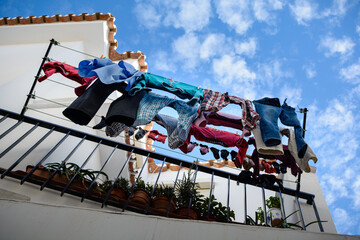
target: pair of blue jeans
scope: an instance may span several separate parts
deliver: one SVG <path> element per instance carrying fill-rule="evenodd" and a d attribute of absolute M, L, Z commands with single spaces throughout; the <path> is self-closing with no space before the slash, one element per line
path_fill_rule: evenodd
<path fill-rule="evenodd" d="M 253 101 L 254 106 L 255 104 L 256 112 L 261 116 L 260 123 L 260 127 L 262 138 L 264 142 L 267 146 L 273 146 L 277 145 L 281 143 L 281 139 L 280 132 L 278 125 L 278 119 L 280 119 L 281 123 L 287 126 L 293 126 L 295 133 L 295 139 L 297 147 L 299 159 L 303 157 L 307 149 L 307 145 L 302 136 L 303 130 L 298 119 L 294 108 L 286 104 L 286 98 L 282 106 L 280 106 L 279 98 L 270 98 L 266 97 L 261 99 Z"/>

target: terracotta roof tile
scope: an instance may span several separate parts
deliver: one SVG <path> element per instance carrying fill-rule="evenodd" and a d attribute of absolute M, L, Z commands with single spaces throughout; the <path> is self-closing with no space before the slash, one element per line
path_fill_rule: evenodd
<path fill-rule="evenodd" d="M 126 52 L 121 54 L 116 51 L 118 44 L 117 40 L 114 38 L 116 34 L 117 29 L 114 23 L 115 17 L 110 13 L 103 14 L 103 13 L 98 12 L 93 14 L 83 13 L 78 15 L 72 14 L 68 14 L 63 16 L 59 14 L 51 16 L 43 15 L 38 17 L 34 16 L 30 16 L 25 18 L 21 17 L 21 16 L 13 18 L 6 17 L 0 18 L 0 26 L 7 26 L 33 24 L 47 24 L 59 22 L 70 22 L 93 21 L 101 20 L 103 21 L 107 21 L 107 25 L 109 30 L 108 37 L 108 42 L 110 43 L 109 50 L 109 58 L 113 61 L 125 60 L 126 58 L 138 59 L 140 70 L 146 72 L 148 68 L 145 58 L 146 58 L 145 54 L 139 51 L 135 53 L 131 51 Z"/>

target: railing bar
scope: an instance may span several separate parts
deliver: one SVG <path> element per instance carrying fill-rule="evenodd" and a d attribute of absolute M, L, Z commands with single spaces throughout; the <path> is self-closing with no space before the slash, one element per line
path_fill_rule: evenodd
<path fill-rule="evenodd" d="M 30 148 L 15 162 L 11 165 L 9 169 L 11 170 L 12 169 L 15 167 L 27 156 L 44 140 L 52 133 L 53 129 L 50 130 L 39 140 Z M 5 172 L 4 172 L 2 176 L 1 177 L 1 178 L 5 177 Z M 8 171 L 6 173 L 7 174 L 10 172 Z"/>
<path fill-rule="evenodd" d="M 263 186 L 262 189 L 262 194 L 263 200 L 264 214 L 264 221 L 266 226 L 267 224 L 267 218 L 266 220 L 267 216 L 266 202 L 265 200 L 266 196 L 265 198 L 265 190 Z"/>
<path fill-rule="evenodd" d="M 281 190 L 279 187 L 279 196 L 281 204 L 281 208 L 282 212 L 281 210 L 282 216 L 283 217 L 285 224 L 286 222 L 286 215 L 285 210 L 284 203 Z"/>
<path fill-rule="evenodd" d="M 42 185 L 40 189 L 41 190 L 45 189 L 44 188 L 48 183 L 55 175 L 62 165 L 62 164 L 66 164 L 66 163 L 75 152 L 78 148 L 82 144 L 86 137 L 85 135 L 81 140 L 69 154 L 59 165 L 54 171 L 51 175 Z"/>
<path fill-rule="evenodd" d="M 33 173 L 53 152 L 62 144 L 69 135 L 70 134 L 70 130 L 53 148 L 41 159 L 27 175 L 21 180 L 21 184 L 23 184 L 26 179 L 33 174 Z"/>
<path fill-rule="evenodd" d="M 245 222 L 243 223 L 247 224 L 247 185 L 248 184 L 244 183 L 244 206 Z"/>
<path fill-rule="evenodd" d="M 298 205 L 301 219 L 304 231 L 305 229 L 306 231 L 306 227 L 303 216 L 300 204 L 298 197 L 295 197 Z"/>
<path fill-rule="evenodd" d="M 230 174 L 228 177 L 228 187 L 227 202 L 227 222 L 229 222 L 230 209 L 229 205 L 230 197 Z"/>
<path fill-rule="evenodd" d="M 86 199 L 86 197 L 90 191 L 93 186 L 100 175 L 102 171 L 108 162 L 109 162 L 118 146 L 117 144 L 113 149 L 111 153 L 105 162 L 102 166 L 98 173 L 94 179 L 89 186 L 87 190 L 84 194 L 81 199 L 81 201 L 82 203 L 85 197 Z"/>
<path fill-rule="evenodd" d="M 134 192 L 135 187 L 139 180 L 141 176 L 143 170 L 147 162 L 150 155 L 149 153 L 148 156 L 146 158 L 140 171 L 137 178 L 136 177 L 136 182 L 133 184 L 130 192 L 126 202 L 123 208 L 123 210 L 124 212 L 127 207 L 129 203 L 129 201 L 133 192 Z"/>
<path fill-rule="evenodd" d="M 196 181 L 198 170 L 198 161 L 196 161 L 196 168 L 194 176 L 194 180 L 191 194 L 190 195 L 189 203 L 187 211 L 187 215 L 186 218 L 190 217 L 189 216 L 190 209 L 192 202 L 193 194 L 196 183 Z"/>
<path fill-rule="evenodd" d="M 10 114 L 8 114 L 4 115 L 0 120 L 0 123 L 4 121 L 8 116 Z"/>
<path fill-rule="evenodd" d="M 313 208 L 318 222 L 319 228 L 321 232 L 324 232 L 324 229 L 319 215 L 316 205 L 314 198 L 312 200 L 313 204 Z"/>
<path fill-rule="evenodd" d="M 25 138 L 32 132 L 37 128 L 39 123 L 38 123 L 35 125 L 24 134 L 12 144 L 0 154 L 0 158 L 1 158 L 12 149 Z"/>
<path fill-rule="evenodd" d="M 107 193 L 107 194 L 103 202 L 102 203 L 101 209 L 102 208 L 103 208 L 108 200 L 113 189 L 114 189 L 115 185 L 124 169 L 130 159 L 132 155 L 134 150 L 132 150 L 127 159 L 123 165 L 115 180 L 114 181 L 114 182 L 111 187 Z"/>
<path fill-rule="evenodd" d="M 209 200 L 208 205 L 207 216 L 206 220 L 210 219 L 209 218 L 210 212 L 210 208 L 212 196 L 213 182 L 214 176 L 214 172 L 212 172 L 212 175 L 210 189 Z"/>
<path fill-rule="evenodd" d="M 22 110 L 20 114 L 21 117 L 24 116 L 26 110 L 32 94 L 34 90 L 40 75 L 43 65 L 44 65 L 47 58 L 49 54 L 53 44 L 55 43 L 55 40 L 53 39 L 51 39 L 49 45 L 43 58 L 42 61 L 41 65 L 40 65 L 37 73 L 35 77 L 32 85 L 26 100 L 23 106 Z"/>
<path fill-rule="evenodd" d="M 174 193 L 176 185 L 180 171 L 182 166 L 182 162 L 180 162 L 179 167 L 174 183 L 172 193 Z M 168 215 L 172 199 L 173 199 L 173 195 L 175 194 L 172 194 L 168 205 L 166 213 L 166 217 L 168 217 Z"/>
<path fill-rule="evenodd" d="M 158 174 L 157 178 L 153 187 L 151 195 L 150 194 L 150 199 L 147 205 L 144 213 L 147 214 L 149 206 L 150 206 L 152 198 L 155 192 L 156 187 L 160 176 L 162 172 L 163 167 L 165 163 L 166 157 L 164 157 L 161 167 Z"/>
<path fill-rule="evenodd" d="M 87 158 L 83 163 L 79 169 L 78 169 L 72 178 L 67 184 L 61 193 L 60 196 L 64 196 L 63 195 L 75 179 L 79 173 L 82 169 L 87 163 L 93 155 L 97 149 L 100 145 L 102 141 L 102 139 L 96 146 Z"/>
<path fill-rule="evenodd" d="M 4 137 L 18 126 L 24 121 L 22 120 L 21 120 L 16 123 L 11 127 L 3 133 L 0 135 L 0 139 L 2 139 Z"/>

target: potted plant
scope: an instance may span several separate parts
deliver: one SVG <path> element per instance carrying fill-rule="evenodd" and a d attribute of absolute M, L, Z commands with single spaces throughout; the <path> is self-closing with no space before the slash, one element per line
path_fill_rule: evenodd
<path fill-rule="evenodd" d="M 130 191 L 130 187 L 129 180 L 125 178 L 121 177 L 116 180 L 114 187 L 111 192 L 110 195 L 113 200 L 122 202 L 126 200 L 128 196 Z M 115 182 L 111 180 L 107 180 L 100 186 L 101 190 L 104 194 L 107 194 L 110 189 L 114 183 Z"/>
<path fill-rule="evenodd" d="M 175 201 L 176 198 L 173 191 L 173 188 L 164 184 L 160 184 L 155 190 L 154 195 L 154 199 L 152 199 L 151 203 L 151 207 L 161 212 L 166 212 L 169 206 L 169 213 L 174 212 L 176 208 Z"/>
<path fill-rule="evenodd" d="M 201 219 L 213 221 L 226 222 L 235 220 L 235 215 L 234 211 L 229 209 L 229 216 L 228 218 L 227 211 L 227 207 L 222 205 L 222 203 L 217 201 L 214 195 L 212 195 L 210 201 L 210 209 L 209 206 L 209 197 L 203 198 L 197 202 L 197 209 L 199 213 Z"/>
<path fill-rule="evenodd" d="M 143 209 L 146 207 L 150 200 L 150 194 L 152 191 L 153 187 L 148 183 L 145 184 L 145 183 L 140 177 L 135 185 L 134 190 L 130 198 L 129 203 Z"/>
<path fill-rule="evenodd" d="M 184 174 L 182 179 L 176 183 L 175 188 L 176 204 L 177 208 L 175 212 L 177 214 L 182 218 L 197 219 L 198 219 L 198 214 L 196 208 L 197 203 L 203 196 L 198 192 L 199 187 L 197 183 L 194 183 L 193 177 L 190 168 L 187 175 Z M 190 202 L 190 198 L 191 200 L 191 205 Z M 189 203 L 190 205 L 190 210 L 189 207 Z"/>
<path fill-rule="evenodd" d="M 280 198 L 278 197 L 271 196 L 265 201 L 267 208 L 268 206 L 267 219 L 267 224 L 273 226 L 277 226 L 281 222 L 282 216 L 281 210 L 280 207 Z"/>

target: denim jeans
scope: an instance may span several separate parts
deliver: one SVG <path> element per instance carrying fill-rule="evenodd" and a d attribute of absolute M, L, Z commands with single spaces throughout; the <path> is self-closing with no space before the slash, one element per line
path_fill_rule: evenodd
<path fill-rule="evenodd" d="M 280 119 L 281 123 L 287 126 L 293 126 L 295 133 L 295 139 L 297 147 L 298 155 L 301 159 L 303 157 L 307 149 L 307 145 L 302 136 L 303 130 L 298 119 L 294 108 L 286 104 L 286 98 L 282 106 L 280 106 L 279 98 L 270 98 L 266 97 L 255 101 L 252 103 L 255 105 L 256 111 L 261 117 L 260 122 L 260 126 L 262 138 L 264 142 L 267 146 L 273 146 L 277 145 L 281 143 L 281 139 L 280 132 L 278 125 L 278 119 Z"/>
<path fill-rule="evenodd" d="M 183 145 L 183 141 L 173 135 L 174 130 L 177 128 L 178 123 L 178 119 L 175 118 L 167 115 L 161 114 L 156 114 L 153 120 L 158 124 L 166 129 L 168 136 L 168 145 L 171 149 L 175 149 Z"/>
<path fill-rule="evenodd" d="M 175 95 L 182 99 L 190 99 L 187 105 L 194 106 L 198 102 L 203 99 L 203 89 L 184 83 L 171 80 L 163 77 L 148 73 L 145 73 L 142 77 L 138 78 L 134 85 L 132 87 L 129 92 L 130 95 L 133 95 L 145 88 L 154 88 L 166 91 Z"/>

